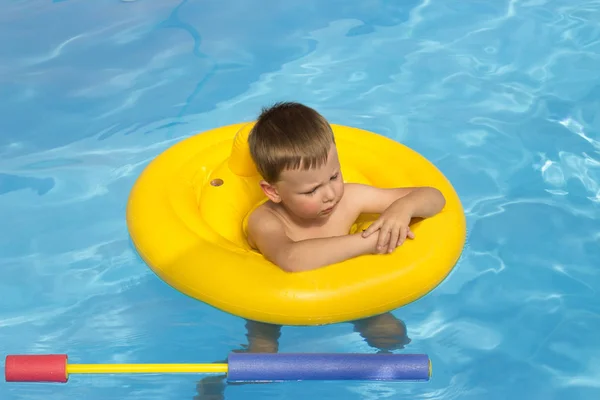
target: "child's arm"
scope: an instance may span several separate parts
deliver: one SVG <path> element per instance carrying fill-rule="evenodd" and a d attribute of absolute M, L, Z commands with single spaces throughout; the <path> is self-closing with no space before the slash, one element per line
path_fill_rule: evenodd
<path fill-rule="evenodd" d="M 358 184 L 352 184 L 348 186 L 352 193 L 352 199 L 356 202 L 361 213 L 381 213 L 380 218 L 362 233 L 363 237 L 370 237 L 375 232 L 379 231 L 377 248 L 378 252 L 386 251 L 391 253 L 394 248 L 401 245 L 407 237 L 414 238 L 409 226 L 411 219 L 417 217 L 427 218 L 439 213 L 445 205 L 445 199 L 442 193 L 437 189 L 430 187 L 388 188 L 380 188 Z"/>
<path fill-rule="evenodd" d="M 365 238 L 358 234 L 293 241 L 286 235 L 284 227 L 278 218 L 269 211 L 256 210 L 248 219 L 248 235 L 259 251 L 269 260 L 287 272 L 298 272 L 311 270 L 343 261 L 360 255 L 374 253 L 377 242 L 377 235 Z"/>
<path fill-rule="evenodd" d="M 347 184 L 347 187 L 352 190 L 352 195 L 353 201 L 358 201 L 361 213 L 369 213 L 380 214 L 386 211 L 389 207 L 398 202 L 403 204 L 411 211 L 412 217 L 420 217 L 425 218 L 430 217 L 440 212 L 445 205 L 445 199 L 442 193 L 438 189 L 431 187 L 382 188 L 375 187 L 361 184 Z"/>

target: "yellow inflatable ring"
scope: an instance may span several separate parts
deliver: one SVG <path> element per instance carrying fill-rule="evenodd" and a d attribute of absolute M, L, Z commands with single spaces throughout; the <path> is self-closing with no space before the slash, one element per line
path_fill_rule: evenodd
<path fill-rule="evenodd" d="M 345 181 L 365 183 L 382 187 L 415 186 L 432 186 L 442 190 L 447 204 L 440 214 L 411 225 L 417 238 L 407 241 L 391 254 L 362 256 L 319 269 L 298 273 L 287 273 L 268 261 L 259 253 L 249 247 L 244 232 L 244 221 L 251 210 L 264 199 L 258 176 L 247 147 L 247 136 L 254 123 L 242 123 L 218 128 L 190 137 L 176 144 L 158 156 L 146 167 L 132 188 L 127 207 L 127 219 L 130 235 L 139 254 L 154 272 L 171 286 L 188 295 L 229 313 L 252 320 L 285 325 L 318 325 L 354 320 L 386 312 L 418 299 L 433 289 L 449 274 L 462 252 L 466 235 L 465 215 L 460 200 L 450 183 L 436 167 L 416 152 L 399 143 L 380 135 L 350 127 L 332 125 Z M 377 216 L 364 215 L 355 225 L 354 230 L 373 221 Z"/>

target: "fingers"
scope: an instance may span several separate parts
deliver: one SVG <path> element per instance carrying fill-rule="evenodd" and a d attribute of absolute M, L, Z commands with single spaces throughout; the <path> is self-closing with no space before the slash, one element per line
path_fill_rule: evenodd
<path fill-rule="evenodd" d="M 380 253 L 383 252 L 391 253 L 393 250 L 404 242 L 410 230 L 408 227 L 403 227 L 397 224 L 389 223 L 383 225 L 380 229 L 379 241 L 378 242 L 378 250 Z"/>
<path fill-rule="evenodd" d="M 365 238 L 369 236 L 373 233 L 377 231 L 381 226 L 383 222 L 381 220 L 377 220 L 369 226 L 366 230 L 362 232 L 362 237 L 366 237 Z"/>
<path fill-rule="evenodd" d="M 396 248 L 399 241 L 402 236 L 402 230 L 397 228 L 398 227 L 393 227 L 390 231 L 390 239 L 388 243 L 388 245 L 387 252 L 390 253 Z"/>
<path fill-rule="evenodd" d="M 386 246 L 388 242 L 389 238 L 389 233 L 390 232 L 379 229 L 379 234 L 377 237 L 377 243 L 375 244 L 375 248 L 377 252 L 377 253 L 382 254 L 380 253 L 385 253 L 384 246 Z"/>
<path fill-rule="evenodd" d="M 408 227 L 403 227 L 402 229 L 402 233 L 400 237 L 400 245 L 402 245 L 406 239 L 409 229 Z"/>
<path fill-rule="evenodd" d="M 379 235 L 377 243 L 377 251 L 380 253 L 384 253 L 386 252 L 385 247 L 388 243 L 389 241 L 389 235 L 390 233 L 388 229 L 383 229 L 383 226 L 380 230 Z"/>
<path fill-rule="evenodd" d="M 412 239 L 416 238 L 413 231 L 408 227 L 404 227 L 396 228 L 398 227 L 389 228 L 384 225 L 380 230 L 379 240 L 377 245 L 377 249 L 379 253 L 392 253 L 395 248 L 401 246 L 405 242 L 407 238 Z"/>
<path fill-rule="evenodd" d="M 380 218 L 370 225 L 366 230 L 362 232 L 362 236 L 366 238 L 379 230 L 379 235 L 377 240 L 376 249 L 378 253 L 391 253 L 397 247 L 401 246 L 407 238 L 414 240 L 415 236 L 409 226 L 403 226 Z"/>
<path fill-rule="evenodd" d="M 406 227 L 406 235 L 404 236 L 403 234 L 399 235 L 397 243 L 397 247 L 401 246 L 405 241 L 407 237 L 409 239 L 413 239 L 415 238 L 414 231 L 413 233 L 409 226 L 407 229 Z"/>

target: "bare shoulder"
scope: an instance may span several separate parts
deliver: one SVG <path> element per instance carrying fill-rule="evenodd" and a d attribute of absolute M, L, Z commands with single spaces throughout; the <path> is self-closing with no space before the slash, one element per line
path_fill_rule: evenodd
<path fill-rule="evenodd" d="M 269 248 L 271 248 L 271 243 L 279 243 L 289 239 L 286 234 L 284 224 L 274 211 L 266 204 L 262 204 L 253 211 L 248 218 L 247 232 L 249 244 L 254 248 L 264 253 Z"/>
<path fill-rule="evenodd" d="M 340 203 L 338 214 L 341 212 L 344 219 L 348 218 L 353 221 L 361 214 L 363 207 L 363 199 L 365 195 L 364 190 L 364 185 L 356 183 L 345 183 L 344 188 L 344 194 Z"/>
<path fill-rule="evenodd" d="M 346 194 L 357 195 L 363 194 L 366 190 L 367 192 L 371 186 L 363 184 L 357 183 L 345 183 L 344 189 L 345 189 Z"/>
<path fill-rule="evenodd" d="M 367 185 L 356 183 L 346 183 L 344 187 L 344 198 L 348 205 L 352 205 L 356 207 L 361 204 L 361 200 L 364 196 L 368 194 L 371 187 Z"/>

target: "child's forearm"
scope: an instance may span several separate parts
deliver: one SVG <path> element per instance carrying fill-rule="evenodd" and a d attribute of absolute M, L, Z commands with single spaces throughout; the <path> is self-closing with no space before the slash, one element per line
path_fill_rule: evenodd
<path fill-rule="evenodd" d="M 372 237 L 364 238 L 359 234 L 346 235 L 334 237 L 310 239 L 300 241 L 292 243 L 282 250 L 286 253 L 280 257 L 279 267 L 289 272 L 298 272 L 311 270 L 347 260 L 348 259 L 372 252 L 375 247 L 377 235 L 372 235 Z"/>
<path fill-rule="evenodd" d="M 442 193 L 438 189 L 430 187 L 422 187 L 412 191 L 412 192 L 397 200 L 397 202 L 401 202 L 403 207 L 409 207 L 410 210 L 413 217 L 420 217 L 425 218 L 430 217 L 440 212 L 445 205 L 445 199 Z"/>

